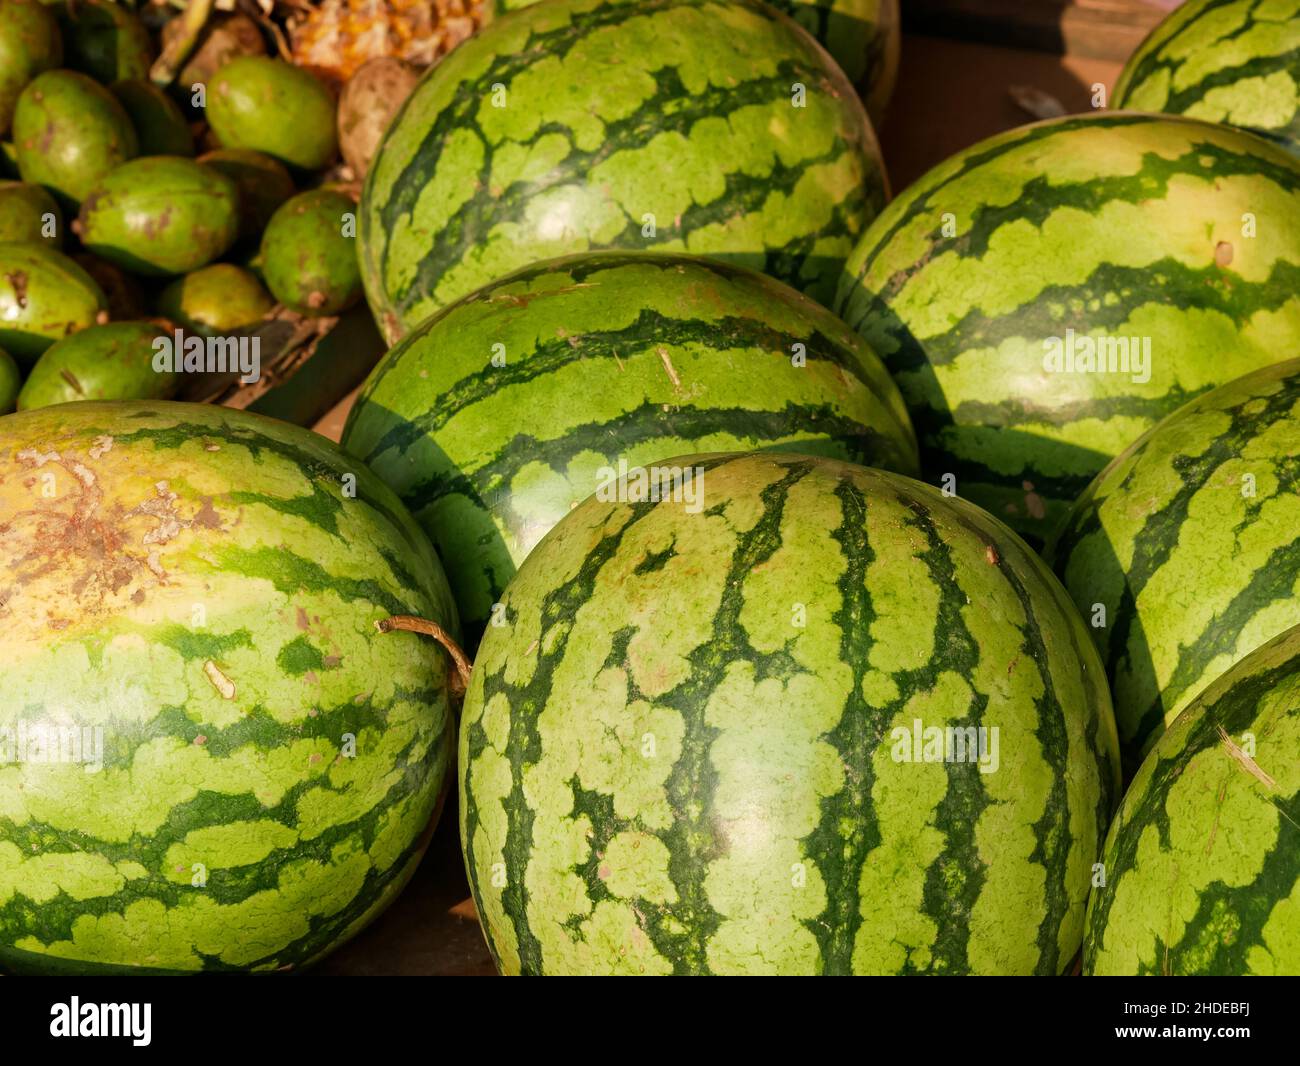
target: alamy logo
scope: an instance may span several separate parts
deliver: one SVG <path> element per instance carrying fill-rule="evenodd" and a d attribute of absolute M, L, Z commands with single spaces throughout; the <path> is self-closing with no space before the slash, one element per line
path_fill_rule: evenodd
<path fill-rule="evenodd" d="M 999 766 L 999 727 L 949 726 L 924 726 L 920 718 L 913 720 L 911 730 L 902 725 L 891 730 L 891 756 L 895 762 L 924 762 L 928 763 L 959 762 L 978 764 L 979 773 L 995 773 Z"/>
<path fill-rule="evenodd" d="M 134 1046 L 149 1046 L 151 1039 L 151 1004 L 103 1003 L 81 1003 L 79 997 L 73 995 L 68 1003 L 55 1003 L 51 1008 L 50 1034 L 54 1037 L 131 1037 Z"/>
<path fill-rule="evenodd" d="M 1144 384 L 1151 380 L 1151 337 L 1104 336 L 1095 338 L 1091 336 L 1077 334 L 1073 328 L 1067 328 L 1065 338 L 1053 336 L 1043 341 L 1044 350 L 1043 369 L 1050 373 L 1090 374 L 1129 374 L 1133 383 Z"/>
<path fill-rule="evenodd" d="M 699 514 L 703 507 L 704 467 L 653 466 L 629 469 L 626 459 L 620 459 L 617 467 L 601 466 L 596 473 L 599 483 L 594 496 L 601 502 L 660 502 L 669 501 L 682 504 L 686 513 Z"/>
<path fill-rule="evenodd" d="M 0 767 L 12 763 L 35 764 L 82 764 L 86 773 L 94 773 L 103 768 L 103 727 L 80 727 L 73 725 L 60 725 L 37 722 L 30 723 L 20 718 L 15 725 L 0 726 Z"/>
<path fill-rule="evenodd" d="M 225 373 L 238 372 L 242 383 L 249 384 L 260 380 L 260 337 L 218 337 L 186 336 L 183 330 L 177 329 L 172 336 L 159 336 L 152 343 L 154 354 L 152 365 L 156 373 Z"/>

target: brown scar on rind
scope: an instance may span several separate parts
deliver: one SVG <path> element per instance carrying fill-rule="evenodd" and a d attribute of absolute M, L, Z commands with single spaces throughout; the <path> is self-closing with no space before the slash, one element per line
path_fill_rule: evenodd
<path fill-rule="evenodd" d="M 195 527 L 217 530 L 221 529 L 221 519 L 219 514 L 213 506 L 213 499 L 210 495 L 202 498 L 200 507 L 191 520 L 190 524 Z"/>
<path fill-rule="evenodd" d="M 144 501 L 128 512 L 126 516 L 143 515 L 155 518 L 158 524 L 144 535 L 142 541 L 144 545 L 166 544 L 180 533 L 183 528 L 193 523 L 181 521 L 175 510 L 175 503 L 178 498 L 177 494 L 171 491 L 168 482 L 164 480 L 155 483 L 155 496 Z"/>
<path fill-rule="evenodd" d="M 1221 726 L 1216 726 L 1222 745 L 1231 757 L 1235 760 L 1250 774 L 1271 790 L 1276 790 L 1276 780 L 1266 772 L 1240 747 L 1236 744 Z"/>
<path fill-rule="evenodd" d="M 674 388 L 679 389 L 681 385 L 680 379 L 671 361 L 670 355 L 666 347 L 660 346 L 657 349 L 657 353 L 660 357 L 666 372 Z"/>
<path fill-rule="evenodd" d="M 28 279 L 25 271 L 18 270 L 4 275 L 13 289 L 15 302 L 20 309 L 25 309 L 27 305 L 27 285 Z"/>
<path fill-rule="evenodd" d="M 213 661 L 208 660 L 203 663 L 203 671 L 216 690 L 223 699 L 230 700 L 236 696 L 236 685 L 225 675 Z"/>

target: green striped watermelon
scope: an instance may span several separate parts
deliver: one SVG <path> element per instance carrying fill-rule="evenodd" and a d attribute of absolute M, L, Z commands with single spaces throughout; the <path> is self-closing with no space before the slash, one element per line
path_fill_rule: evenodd
<path fill-rule="evenodd" d="M 891 97 L 897 76 L 901 39 L 899 0 L 768 0 L 771 6 L 783 11 L 812 34 L 827 50 L 860 92 L 873 122 L 879 123 Z M 495 0 L 495 12 L 502 13 L 530 6 L 540 0 Z"/>
<path fill-rule="evenodd" d="M 247 970 L 284 969 L 313 961 L 355 933 L 390 902 L 416 867 L 444 789 L 454 744 L 445 659 L 436 644 L 407 633 L 378 634 L 374 623 L 392 614 L 414 612 L 455 627 L 454 609 L 436 555 L 391 492 L 330 442 L 308 431 L 226 408 L 161 402 L 81 402 L 0 418 L 0 775 L 0 964 L 10 970 L 56 972 Z"/>
<path fill-rule="evenodd" d="M 462 840 L 473 894 L 494 957 L 506 973 L 1059 973 L 1071 963 L 1081 941 L 1088 886 L 1119 784 L 1114 726 L 1100 662 L 1080 619 L 1053 575 L 1022 541 L 983 511 L 905 477 L 817 457 L 756 453 L 683 458 L 662 465 L 694 470 L 704 507 L 695 514 L 682 501 L 584 502 L 554 528 L 525 562 L 505 594 L 507 625 L 486 630 L 462 713 L 459 754 Z"/>
<path fill-rule="evenodd" d="M 1187 707 L 1154 747 L 1129 788 L 1107 838 L 1104 861 L 1105 885 L 1095 890 L 1089 903 L 1083 972 L 1092 975 L 1295 975 L 1300 972 L 1300 758 L 1300 630 L 1298 626 L 1276 637 L 1228 670 Z"/>
<path fill-rule="evenodd" d="M 1114 90 L 1112 105 L 1118 108 L 1167 112 L 1246 128 L 1273 140 L 1294 154 L 1300 154 L 1300 0 L 1187 0 L 1156 27 L 1128 61 Z"/>
<path fill-rule="evenodd" d="M 1202 689 L 1257 646 L 1300 620 L 1300 359 L 1246 375 L 1189 403 L 1141 438 L 1106 469 L 1078 501 L 1046 554 L 1092 629 L 1110 678 L 1118 727 L 1129 774 L 1165 728 Z"/>
<path fill-rule="evenodd" d="M 1155 422 L 1201 392 L 1300 351 L 1300 163 L 1270 144 L 1236 130 L 1180 118 L 1105 112 L 1033 124 L 986 140 L 931 170 L 882 212 L 851 257 L 836 307 L 885 359 L 906 398 L 917 431 L 927 480 L 941 480 L 1040 543 L 1101 468 Z M 1107 372 L 1087 369 L 1090 356 Z"/>
<path fill-rule="evenodd" d="M 811 33 L 829 52 L 860 92 L 873 123 L 880 123 L 893 92 L 897 76 L 901 42 L 901 20 L 898 0 L 767 0 L 771 5 L 785 12 Z"/>
<path fill-rule="evenodd" d="M 516 567 L 547 531 L 623 463 L 631 469 L 684 451 L 765 448 L 815 452 L 912 473 L 917 469 L 915 442 L 901 398 L 877 356 L 841 322 L 812 300 L 761 274 L 706 259 L 654 253 L 597 253 L 540 263 L 443 310 L 397 345 L 372 374 L 351 412 L 341 443 L 388 483 L 430 535 L 447 567 L 468 634 L 481 630 Z"/>
<path fill-rule="evenodd" d="M 886 182 L 874 133 L 851 84 L 804 30 L 759 0 L 551 0 L 497 20 L 430 68 L 393 121 L 369 171 L 359 207 L 359 250 L 368 300 L 390 343 L 442 306 L 534 261 L 587 250 L 659 248 L 717 256 L 766 271 L 827 303 L 852 244 L 886 200 Z"/>

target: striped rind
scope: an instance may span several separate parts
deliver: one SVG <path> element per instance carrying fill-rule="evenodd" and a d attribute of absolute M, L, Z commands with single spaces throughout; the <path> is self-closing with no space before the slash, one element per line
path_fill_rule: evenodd
<path fill-rule="evenodd" d="M 792 21 L 757 0 L 557 0 L 510 13 L 462 44 L 427 72 L 390 126 L 366 180 L 359 211 L 359 249 L 368 300 L 390 343 L 442 306 L 530 263 L 564 254 L 598 249 L 683 251 L 720 257 L 770 273 L 827 303 L 852 244 L 885 201 L 887 190 L 875 135 L 855 90 L 822 49 Z"/>
<path fill-rule="evenodd" d="M 828 51 L 840 67 L 859 90 L 872 121 L 879 124 L 892 94 L 897 76 L 901 44 L 901 19 L 898 0 L 768 0 L 773 6 L 783 11 L 812 34 Z"/>
<path fill-rule="evenodd" d="M 1086 620 L 1098 617 L 1092 631 L 1107 668 L 1127 770 L 1131 774 L 1164 729 L 1206 686 L 1264 641 L 1300 622 L 1300 359 L 1254 372 L 1211 392 L 1176 411 L 1117 458 L 1080 497 L 1046 554 Z"/>
<path fill-rule="evenodd" d="M 370 376 L 346 424 L 341 443 L 393 488 L 428 533 L 445 564 L 469 635 L 481 628 L 517 566 L 550 527 L 600 486 L 604 467 L 641 466 L 683 451 L 767 449 L 823 453 L 911 474 L 917 470 L 915 441 L 901 397 L 879 359 L 860 338 L 814 301 L 759 273 L 696 257 L 650 253 L 596 253 L 537 264 L 440 312 L 395 347 Z"/>
<path fill-rule="evenodd" d="M 1152 32 L 1127 63 L 1115 88 L 1112 103 L 1117 108 L 1166 112 L 1243 127 L 1268 138 L 1294 154 L 1300 154 L 1300 0 L 1189 0 L 1168 15 Z"/>
<path fill-rule="evenodd" d="M 897 75 L 901 41 L 901 20 L 898 0 L 769 0 L 770 5 L 785 13 L 806 30 L 824 47 L 860 92 L 873 122 L 879 122 L 892 94 Z M 530 6 L 539 0 L 497 0 L 496 9 L 502 13 Z"/>
<path fill-rule="evenodd" d="M 927 481 L 954 475 L 957 493 L 980 504 L 1037 543 L 1046 539 L 1075 498 L 1111 458 L 1180 404 L 1249 371 L 1294 355 L 1300 344 L 1300 164 L 1270 144 L 1240 131 L 1176 117 L 1104 112 L 1025 126 L 981 143 L 929 171 L 880 214 L 851 257 L 836 303 L 841 315 L 885 358 L 912 412 Z M 1071 331 L 1094 342 L 1136 338 L 1139 351 L 1150 340 L 1149 381 L 1134 381 L 1141 373 L 1062 373 L 1049 370 L 1047 342 Z"/>
<path fill-rule="evenodd" d="M 1300 759 L 1300 630 L 1299 626 L 1278 635 L 1225 673 L 1188 706 L 1152 749 L 1129 788 L 1107 838 L 1104 863 L 1105 883 L 1090 897 L 1083 972 L 1092 975 L 1300 975 Z"/>
<path fill-rule="evenodd" d="M 307 431 L 226 408 L 185 404 L 84 402 L 13 415 L 0 420 L 0 723 L 8 737 L 8 759 L 0 764 L 0 965 L 47 972 L 267 970 L 307 964 L 357 931 L 389 901 L 414 868 L 451 765 L 454 726 L 443 653 L 412 633 L 378 634 L 374 621 L 396 613 L 421 614 L 457 628 L 454 607 L 432 547 L 389 490 L 331 443 Z M 55 726 L 102 732 L 102 768 L 15 750 L 19 731 Z"/>
<path fill-rule="evenodd" d="M 1065 592 L 1027 546 L 985 512 L 905 477 L 816 457 L 757 453 L 677 459 L 702 468 L 703 511 L 691 515 L 679 503 L 583 503 L 550 532 L 521 568 L 505 594 L 505 625 L 489 627 L 478 654 L 460 729 L 461 832 L 470 882 L 490 948 L 505 973 L 1058 973 L 1070 964 L 1079 946 L 1089 879 L 1119 787 L 1117 743 L 1100 661 Z M 1000 767 L 983 774 L 971 762 L 901 762 L 891 729 L 925 724 L 999 728 Z"/>

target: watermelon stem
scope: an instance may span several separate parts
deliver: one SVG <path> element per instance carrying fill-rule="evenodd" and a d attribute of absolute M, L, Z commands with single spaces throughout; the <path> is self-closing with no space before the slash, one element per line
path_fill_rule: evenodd
<path fill-rule="evenodd" d="M 457 701 L 462 700 L 468 687 L 472 668 L 469 660 L 462 649 L 446 630 L 436 622 L 416 616 L 398 615 L 376 621 L 375 626 L 382 634 L 397 630 L 417 633 L 432 637 L 440 643 L 449 655 L 455 667 L 455 677 L 451 686 L 452 694 Z"/>

